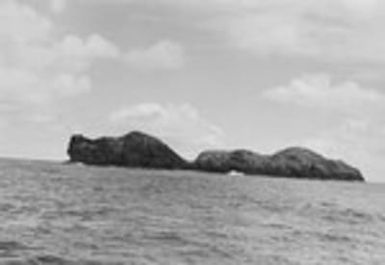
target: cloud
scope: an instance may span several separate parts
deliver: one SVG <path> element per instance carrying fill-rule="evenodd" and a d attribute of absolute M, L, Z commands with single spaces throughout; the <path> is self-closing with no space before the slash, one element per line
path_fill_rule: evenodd
<path fill-rule="evenodd" d="M 174 147 L 185 155 L 191 158 L 204 148 L 215 147 L 222 145 L 224 138 L 224 133 L 220 128 L 200 116 L 199 112 L 192 106 L 188 104 L 174 105 L 163 105 L 156 103 L 144 103 L 136 105 L 125 107 L 112 112 L 109 118 L 112 124 L 125 129 L 136 130 L 142 130 L 146 132 L 151 133 L 164 139 L 170 143 Z"/>
<path fill-rule="evenodd" d="M 300 57 L 318 61 L 338 63 L 355 62 L 385 62 L 385 37 L 382 33 L 382 26 L 385 22 L 384 14 L 385 10 L 385 2 L 378 0 L 270 0 L 246 0 L 242 1 L 236 0 L 147 0 L 145 5 L 163 5 L 167 7 L 175 8 L 177 13 L 181 8 L 187 15 L 194 14 L 195 19 L 193 23 L 206 28 L 204 29 L 220 34 L 214 34 L 232 46 L 238 49 L 247 51 L 258 56 L 266 56 L 275 55 L 295 58 Z M 100 0 L 96 2 L 127 4 L 144 2 L 137 0 Z"/>
<path fill-rule="evenodd" d="M 297 105 L 312 108 L 320 108 L 329 111 L 337 111 L 341 113 L 352 114 L 359 114 L 366 115 L 368 112 L 381 111 L 385 105 L 385 94 L 377 90 L 362 87 L 358 83 L 349 81 L 333 84 L 330 76 L 323 74 L 304 75 L 303 77 L 292 80 L 289 85 L 269 89 L 263 92 L 263 96 L 270 100 L 278 102 Z"/>
<path fill-rule="evenodd" d="M 0 34 L 1 44 L 12 42 L 17 43 L 23 42 L 40 40 L 44 40 L 52 29 L 53 25 L 51 21 L 45 17 L 40 15 L 27 5 L 18 4 L 18 2 L 14 1 L 5 0 L 0 2 L 0 16 L 1 20 L 0 27 Z"/>
<path fill-rule="evenodd" d="M 319 61 L 338 62 L 376 62 L 385 60 L 385 38 L 380 34 L 382 25 L 384 21 L 379 12 L 384 11 L 384 5 L 377 1 L 347 1 L 343 0 L 323 1 L 309 1 L 288 0 L 284 1 L 257 1 L 253 4 L 239 6 L 238 13 L 230 16 L 220 17 L 213 22 L 216 29 L 223 29 L 229 40 L 234 46 L 251 52 L 259 56 L 274 55 L 311 58 Z"/>
<path fill-rule="evenodd" d="M 384 7 L 382 6 L 381 5 L 381 1 L 377 0 L 342 0 L 342 4 L 344 5 L 352 12 L 357 16 L 361 16 L 370 17 L 377 13 L 379 7 Z"/>
<path fill-rule="evenodd" d="M 54 99 L 62 98 L 64 97 L 73 96 L 90 91 L 90 79 L 86 76 L 75 76 L 68 74 L 63 74 L 52 77 L 48 77 L 42 78 L 31 72 L 13 69 L 0 69 L 0 104 L 16 105 L 21 104 L 25 104 L 29 105 L 34 104 L 41 104 L 49 102 Z"/>
<path fill-rule="evenodd" d="M 70 56 L 88 58 L 116 58 L 120 52 L 118 48 L 111 42 L 96 34 L 88 36 L 85 40 L 73 35 L 67 35 L 56 47 L 58 50 L 58 52 L 66 56 Z"/>
<path fill-rule="evenodd" d="M 51 0 L 51 8 L 52 12 L 56 13 L 60 13 L 64 11 L 66 9 L 67 1 L 65 0 Z"/>
<path fill-rule="evenodd" d="M 258 56 L 282 56 L 292 58 L 304 58 L 322 62 L 342 63 L 385 62 L 385 37 L 382 33 L 382 26 L 385 22 L 383 14 L 385 10 L 385 2 L 378 0 L 282 0 L 189 0 L 150 0 L 145 2 L 138 0 L 82 0 L 90 4 L 126 4 L 162 6 L 170 8 L 175 12 L 183 11 L 187 20 L 192 13 L 194 19 L 188 21 L 199 28 L 212 32 L 215 37 L 234 48 L 246 51 Z M 149 51 L 139 50 L 128 56 L 133 65 L 141 66 L 160 65 L 159 61 L 163 61 L 166 56 L 152 61 L 146 54 L 152 50 L 149 47 Z M 165 63 L 173 68 L 180 65 L 180 63 Z"/>
<path fill-rule="evenodd" d="M 0 104 L 3 110 L 20 109 L 26 108 L 27 113 L 30 106 L 53 103 L 53 101 L 89 92 L 92 84 L 88 71 L 91 64 L 96 59 L 116 58 L 120 50 L 111 42 L 96 34 L 84 37 L 68 34 L 57 38 L 54 33 L 54 24 L 46 17 L 27 5 L 14 1 L 3 1 L 0 5 L 0 49 Z"/>
<path fill-rule="evenodd" d="M 177 69 L 183 66 L 185 60 L 185 56 L 183 47 L 179 43 L 172 41 L 168 40 L 164 40 L 156 43 L 149 47 L 144 49 L 140 49 L 129 51 L 125 56 L 125 60 L 127 64 L 133 67 L 141 69 Z"/>

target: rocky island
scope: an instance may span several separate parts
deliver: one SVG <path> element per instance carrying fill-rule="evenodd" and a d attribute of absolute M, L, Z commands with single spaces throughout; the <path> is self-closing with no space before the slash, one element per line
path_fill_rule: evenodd
<path fill-rule="evenodd" d="M 249 175 L 265 175 L 275 177 L 284 177 L 329 180 L 360 181 L 365 181 L 360 171 L 340 160 L 329 159 L 308 149 L 296 147 L 288 148 L 271 155 L 263 155 L 247 150 L 221 151 L 204 151 L 198 155 L 195 161 L 188 161 L 183 158 L 162 141 L 154 137 L 138 131 L 135 131 L 120 137 L 103 137 L 96 139 L 90 139 L 80 135 L 75 135 L 71 137 L 68 149 L 68 154 L 71 162 L 80 162 L 89 165 L 134 167 L 139 168 L 168 169 L 182 169 L 196 170 L 208 172 L 227 173 L 234 171 Z"/>

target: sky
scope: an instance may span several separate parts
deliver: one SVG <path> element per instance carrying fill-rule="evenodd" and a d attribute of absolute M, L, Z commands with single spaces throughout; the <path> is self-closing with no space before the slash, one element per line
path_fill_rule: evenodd
<path fill-rule="evenodd" d="M 290 146 L 304 146 L 329 157 L 343 160 L 359 168 L 369 181 L 385 181 L 385 68 L 385 35 L 382 30 L 385 20 L 385 2 L 377 0 L 88 0 L 0 0 L 0 156 L 5 157 L 66 160 L 66 148 L 71 135 L 78 132 L 91 137 L 107 135 L 118 136 L 133 130 L 139 130 L 158 136 L 186 158 L 193 159 L 201 150 L 246 148 L 260 153 L 269 154 Z"/>

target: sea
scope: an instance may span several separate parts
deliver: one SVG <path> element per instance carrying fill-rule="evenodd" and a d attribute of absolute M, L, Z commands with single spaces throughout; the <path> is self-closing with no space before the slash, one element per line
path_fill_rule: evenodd
<path fill-rule="evenodd" d="M 167 171 L 72 165 L 56 162 L 11 160 L 1 159 L 0 164 L 0 264 L 78 264 L 97 265 L 101 264 L 164 265 L 204 264 L 237 265 L 246 264 L 269 265 L 385 265 L 385 184 L 306 180 L 202 173 L 189 171 Z"/>

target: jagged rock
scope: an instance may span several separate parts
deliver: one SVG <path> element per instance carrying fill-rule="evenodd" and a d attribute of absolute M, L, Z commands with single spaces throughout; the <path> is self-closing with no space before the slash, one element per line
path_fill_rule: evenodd
<path fill-rule="evenodd" d="M 80 135 L 75 135 L 71 137 L 70 143 L 68 148 L 68 152 L 71 162 L 81 162 L 85 164 L 96 165 L 110 165 L 131 167 L 152 168 L 177 169 L 186 168 L 188 163 L 169 147 L 164 143 L 156 138 L 140 132 L 135 131 L 120 137 L 104 137 L 92 140 Z"/>
<path fill-rule="evenodd" d="M 330 179 L 341 180 L 362 181 L 364 180 L 359 170 L 348 165 L 342 161 L 327 159 L 316 153 L 307 149 L 295 147 L 286 149 L 271 156 L 258 154 L 247 150 L 225 151 L 205 151 L 200 154 L 194 163 L 198 170 L 214 172 L 220 172 L 225 173 L 235 171 L 253 175 L 255 174 L 301 178 L 318 179 Z"/>

